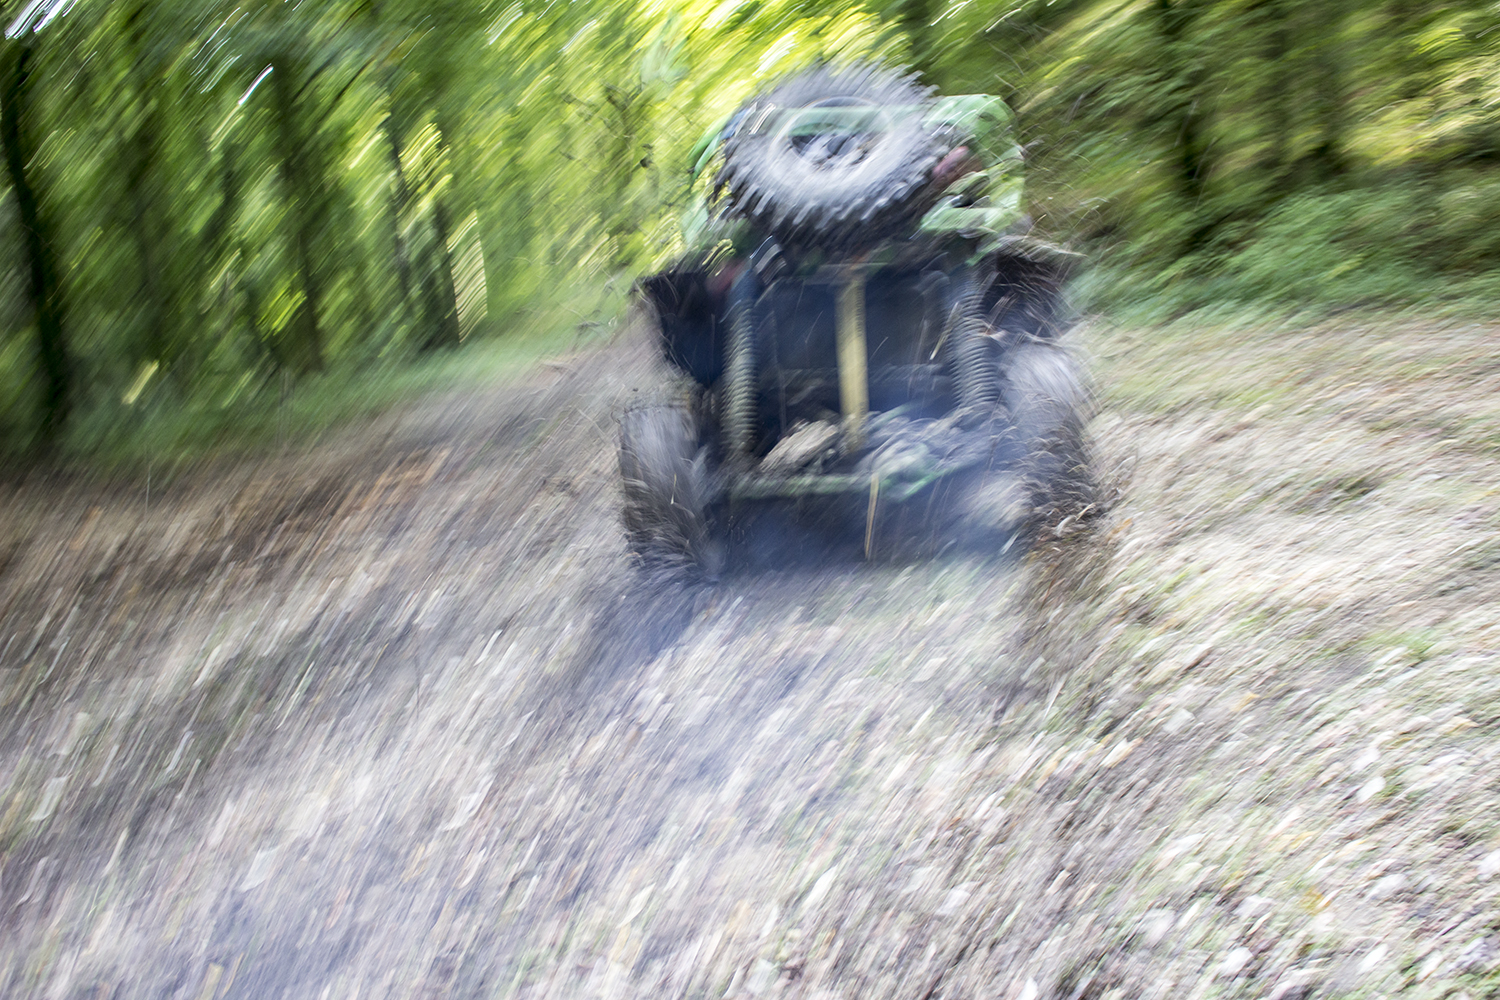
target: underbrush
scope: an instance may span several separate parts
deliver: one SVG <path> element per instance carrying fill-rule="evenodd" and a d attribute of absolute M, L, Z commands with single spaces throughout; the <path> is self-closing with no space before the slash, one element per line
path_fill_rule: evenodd
<path fill-rule="evenodd" d="M 1162 230 L 1152 238 L 1110 248 L 1099 255 L 1100 267 L 1082 282 L 1082 298 L 1090 305 L 1139 323 L 1203 312 L 1327 314 L 1353 308 L 1377 309 L 1421 304 L 1424 311 L 1455 315 L 1493 314 L 1500 289 L 1500 178 L 1478 171 L 1461 183 L 1436 186 L 1418 177 L 1350 190 L 1323 188 L 1292 195 L 1253 220 L 1228 219 L 1215 226 L 1196 249 L 1178 257 L 1181 245 L 1195 242 L 1190 232 Z M 1164 268 L 1159 261 L 1176 258 Z"/>

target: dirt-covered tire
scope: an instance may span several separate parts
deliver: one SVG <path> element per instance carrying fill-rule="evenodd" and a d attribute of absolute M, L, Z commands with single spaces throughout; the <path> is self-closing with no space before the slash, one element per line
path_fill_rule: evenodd
<path fill-rule="evenodd" d="M 723 570 L 725 555 L 723 540 L 718 537 L 713 515 L 716 492 L 706 442 L 694 415 L 686 406 L 661 405 L 636 408 L 621 417 L 619 462 L 624 500 L 622 515 L 631 550 L 648 568 L 673 570 L 713 579 Z"/>
<path fill-rule="evenodd" d="M 932 178 L 933 167 L 950 151 L 951 139 L 936 132 L 922 120 L 931 95 L 907 76 L 888 70 L 867 66 L 844 70 L 817 69 L 789 80 L 747 103 L 736 118 L 737 126 L 724 145 L 720 181 L 735 212 L 789 245 L 845 251 L 869 244 L 910 226 L 935 203 L 941 193 Z M 883 117 L 883 129 L 867 132 L 793 135 L 782 109 L 868 107 Z"/>
<path fill-rule="evenodd" d="M 1031 342 L 1014 346 L 1003 357 L 1002 398 L 1023 453 L 1021 468 L 1032 522 L 1055 525 L 1086 511 L 1095 500 L 1096 487 L 1089 459 L 1085 430 L 1091 411 L 1091 401 L 1077 363 L 1070 353 L 1056 344 Z"/>

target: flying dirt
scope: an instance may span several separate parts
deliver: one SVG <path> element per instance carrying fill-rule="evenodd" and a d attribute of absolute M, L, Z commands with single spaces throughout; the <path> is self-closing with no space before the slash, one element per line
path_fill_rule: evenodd
<path fill-rule="evenodd" d="M 644 337 L 548 363 L 483 393 L 442 397 L 297 454 L 194 471 L 152 490 L 37 477 L 5 488 L 0 560 L 0 992 L 9 997 L 978 997 L 1487 995 L 1495 990 L 1500 872 L 1497 494 L 1492 327 L 1390 327 L 1385 329 L 1084 331 L 1101 373 L 1103 408 L 1092 429 L 1105 479 L 1124 492 L 1100 524 L 1039 538 L 1028 552 L 760 567 L 706 586 L 643 592 L 620 522 L 614 418 L 661 375 Z M 1234 395 L 1273 343 L 1283 361 L 1255 400 Z M 1207 360 L 1183 377 L 1184 353 Z"/>

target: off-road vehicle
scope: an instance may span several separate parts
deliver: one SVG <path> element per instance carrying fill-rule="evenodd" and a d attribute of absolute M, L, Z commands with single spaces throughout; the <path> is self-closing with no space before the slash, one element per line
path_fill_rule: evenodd
<path fill-rule="evenodd" d="M 940 98 L 897 71 L 867 67 L 819 68 L 783 82 L 747 102 L 701 145 L 694 170 L 705 196 L 684 224 L 693 249 L 676 265 L 637 283 L 638 298 L 679 384 L 622 416 L 620 455 L 627 529 L 634 552 L 647 562 L 718 575 L 740 513 L 771 501 L 818 507 L 862 528 L 866 555 L 886 544 L 882 526 L 903 520 L 925 537 L 942 538 L 956 510 L 960 534 L 975 514 L 962 500 L 996 481 L 1009 491 L 1008 519 L 1033 521 L 1087 504 L 1088 479 L 1082 437 L 1086 398 L 1072 357 L 1056 341 L 1064 323 L 1059 296 L 1075 256 L 1021 235 L 1020 151 L 1009 137 L 1010 113 L 1001 100 L 980 95 Z"/>

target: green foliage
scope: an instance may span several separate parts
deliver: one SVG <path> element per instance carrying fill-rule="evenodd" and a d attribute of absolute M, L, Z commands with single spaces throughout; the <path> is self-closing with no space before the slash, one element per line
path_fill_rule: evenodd
<path fill-rule="evenodd" d="M 1163 264 L 1161 257 L 1137 248 L 1121 248 L 1095 278 L 1091 287 L 1094 300 L 1135 309 L 1152 306 L 1168 312 L 1220 305 L 1337 308 L 1398 305 L 1477 298 L 1492 301 L 1500 292 L 1500 281 L 1491 262 L 1500 258 L 1500 178 L 1477 178 L 1468 184 L 1448 180 L 1446 186 L 1397 183 L 1345 190 L 1315 188 L 1290 195 L 1258 218 L 1224 223 L 1204 248 Z"/>
<path fill-rule="evenodd" d="M 1176 310 L 1224 302 L 1268 302 L 1294 306 L 1337 307 L 1419 302 L 1434 297 L 1491 292 L 1497 246 L 1483 193 L 1493 191 L 1497 176 L 1487 163 L 1497 122 L 1494 103 L 1486 96 L 1500 80 L 1478 6 L 1396 3 L 1382 6 L 1293 4 L 1193 4 L 1198 62 L 1176 72 L 1177 85 L 1191 90 L 1205 136 L 1195 191 L 1182 180 L 1188 158 L 1180 132 L 1158 135 L 1155 151 L 1136 149 L 1136 164 L 1101 150 L 1101 144 L 1121 137 L 1111 123 L 1094 119 L 1080 145 L 1096 158 L 1069 178 L 1071 194 L 1099 183 L 1096 215 L 1072 231 L 1122 249 L 1109 263 L 1127 297 L 1149 293 Z M 1130 123 L 1129 109 L 1154 106 L 1151 87 L 1137 92 L 1112 86 L 1123 106 L 1111 110 Z M 1455 88 L 1476 95 L 1469 103 L 1450 99 Z M 1390 72 L 1391 64 L 1407 66 L 1410 76 Z M 1490 51 L 1488 63 L 1474 61 L 1480 51 Z"/>
<path fill-rule="evenodd" d="M 0 132 L 7 167 L 0 185 L 0 455 L 38 446 L 88 451 L 116 439 L 92 429 L 208 412 L 249 415 L 268 392 L 323 393 L 328 383 L 574 314 L 585 323 L 619 311 L 631 280 L 682 250 L 677 215 L 688 196 L 687 153 L 699 136 L 769 78 L 823 58 L 909 61 L 945 92 L 997 92 L 1016 108 L 1028 158 L 1030 213 L 1042 233 L 1088 249 L 1103 263 L 1087 288 L 1095 305 L 1177 311 L 1230 303 L 1292 308 L 1408 303 L 1436 296 L 1495 296 L 1500 234 L 1500 11 L 1491 0 L 1296 3 L 1292 0 L 898 0 L 853 4 L 823 0 L 665 0 L 642 6 L 590 0 L 464 0 L 435 7 L 402 0 L 338 0 L 323 4 L 165 0 L 0 2 Z"/>
<path fill-rule="evenodd" d="M 476 0 L 434 7 L 397 0 L 360 0 L 314 5 L 78 0 L 0 3 L 0 97 L 4 97 L 9 171 L 0 193 L 0 455 L 17 455 L 38 443 L 85 452 L 120 445 L 124 428 L 175 421 L 253 424 L 267 397 L 325 393 L 329 382 L 410 363 L 424 352 L 575 316 L 585 325 L 620 309 L 632 277 L 680 249 L 674 214 L 688 178 L 678 168 L 688 146 L 765 75 L 824 56 L 875 54 L 882 41 L 873 15 L 838 4 L 678 2 L 641 9 L 619 4 Z"/>
<path fill-rule="evenodd" d="M 949 88 L 990 88 L 1010 96 L 1020 113 L 1029 159 L 1033 215 L 1044 231 L 1088 248 L 1105 266 L 1090 284 L 1094 305 L 1135 307 L 1149 300 L 1169 312 L 1229 302 L 1321 307 L 1416 302 L 1433 296 L 1494 295 L 1497 257 L 1493 206 L 1500 151 L 1500 8 L 1481 0 L 1296 3 L 1286 0 L 1038 0 L 998 8 L 955 0 L 923 23 L 911 51 L 925 53 L 928 77 Z M 911 5 L 895 4 L 893 18 Z"/>

